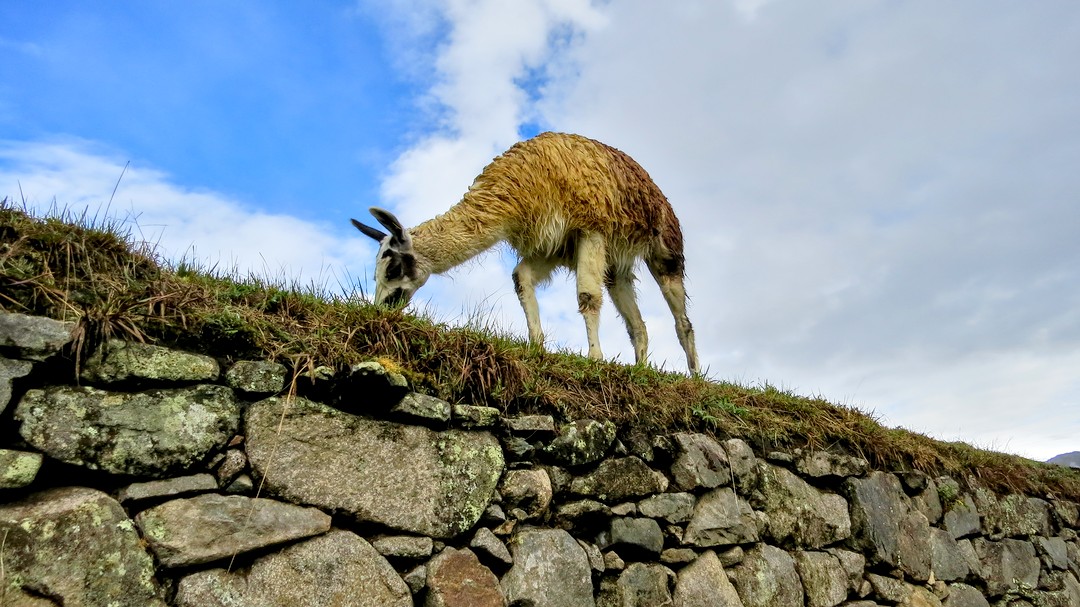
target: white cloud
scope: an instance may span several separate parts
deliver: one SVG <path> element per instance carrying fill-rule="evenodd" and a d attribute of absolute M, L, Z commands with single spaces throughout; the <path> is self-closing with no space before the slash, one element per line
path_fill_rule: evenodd
<path fill-rule="evenodd" d="M 601 139 L 628 152 L 645 166 L 672 200 L 686 228 L 692 312 L 704 361 L 716 376 L 777 384 L 875 410 L 892 424 L 1043 458 L 1077 447 L 1075 354 L 1080 348 L 1080 208 L 1073 199 L 1080 188 L 1080 81 L 1071 58 L 1080 54 L 1080 14 L 1066 2 L 1045 2 L 1036 10 L 1007 3 L 956 2 L 945 6 L 882 2 L 809 4 L 784 0 L 680 3 L 659 11 L 652 1 L 626 0 L 591 6 L 578 17 L 559 12 L 575 33 L 557 45 L 550 34 L 559 19 L 505 19 L 498 8 L 483 2 L 446 4 L 447 35 L 431 63 L 439 69 L 432 96 L 445 110 L 441 130 L 402 155 L 386 179 L 384 193 L 412 224 L 443 210 L 457 199 L 487 158 L 508 146 L 521 124 L 531 121 Z M 510 261 L 487 261 L 432 289 L 437 305 L 455 308 L 468 298 L 489 294 L 511 326 L 524 330 L 508 278 Z M 579 351 L 585 344 L 569 290 L 559 279 L 540 300 L 548 334 Z M 639 286 L 656 358 L 682 363 L 669 315 L 650 280 Z M 621 325 L 608 305 L 602 329 L 606 354 L 633 357 Z M 541 70 L 543 81 L 531 88 L 521 81 L 527 70 Z"/>
<path fill-rule="evenodd" d="M 289 216 L 263 213 L 217 192 L 193 190 L 173 183 L 165 172 L 129 164 L 117 154 L 84 141 L 66 140 L 50 142 L 0 141 L 0 195 L 18 203 L 24 200 L 29 208 L 40 214 L 62 210 L 75 217 L 83 215 L 104 222 L 124 222 L 136 239 L 156 245 L 163 257 L 175 263 L 183 258 L 227 272 L 286 280 L 291 284 L 315 284 L 334 290 L 350 288 L 342 283 L 347 265 L 358 266 L 367 261 L 375 250 L 344 230 L 337 235 L 329 226 L 302 221 Z"/>

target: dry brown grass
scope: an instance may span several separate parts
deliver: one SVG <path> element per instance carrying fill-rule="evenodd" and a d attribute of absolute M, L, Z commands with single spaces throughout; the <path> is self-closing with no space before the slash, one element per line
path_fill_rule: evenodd
<path fill-rule="evenodd" d="M 872 416 L 858 410 L 768 386 L 748 386 L 689 377 L 652 368 L 594 361 L 572 354 L 543 352 L 519 339 L 484 328 L 454 328 L 417 316 L 313 291 L 270 284 L 256 278 L 239 279 L 185 266 L 167 268 L 150 247 L 133 245 L 125 232 L 109 225 L 88 227 L 84 218 L 36 219 L 6 202 L 0 205 L 0 306 L 5 310 L 78 320 L 81 350 L 110 335 L 171 345 L 226 358 L 270 358 L 300 370 L 337 369 L 378 357 L 402 367 L 416 388 L 455 402 L 494 406 L 508 412 L 543 412 L 561 419 L 596 418 L 612 420 L 627 433 L 689 430 L 748 440 L 759 452 L 793 447 L 828 448 L 860 455 L 880 469 L 946 473 L 961 479 L 972 475 L 994 489 L 1080 499 L 1080 473 L 958 443 L 944 443 L 910 431 L 882 427 Z"/>

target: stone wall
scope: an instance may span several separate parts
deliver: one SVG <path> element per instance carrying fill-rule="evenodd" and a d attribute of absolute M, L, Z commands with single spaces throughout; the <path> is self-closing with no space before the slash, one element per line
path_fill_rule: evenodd
<path fill-rule="evenodd" d="M 860 458 L 824 452 L 757 453 L 742 439 L 719 441 L 701 434 L 621 437 L 610 422 L 583 419 L 560 425 L 548 416 L 506 416 L 486 407 L 456 406 L 409 390 L 404 379 L 374 362 L 302 387 L 301 396 L 288 396 L 287 369 L 275 363 L 245 361 L 223 366 L 213 358 L 147 345 L 111 341 L 83 363 L 79 377 L 64 350 L 73 326 L 47 319 L 0 315 L 0 606 L 20 606 L 491 606 L 871 607 L 878 605 L 970 607 L 989 605 L 1080 606 L 1079 505 L 1045 496 L 995 495 L 969 479 L 932 478 L 916 472 L 870 470 Z"/>

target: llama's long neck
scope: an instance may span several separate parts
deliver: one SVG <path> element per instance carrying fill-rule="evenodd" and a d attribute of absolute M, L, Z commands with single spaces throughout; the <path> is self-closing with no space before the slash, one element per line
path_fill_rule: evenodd
<path fill-rule="evenodd" d="M 441 274 L 473 258 L 494 246 L 505 238 L 504 219 L 484 211 L 484 206 L 467 193 L 464 199 L 446 212 L 420 224 L 411 230 L 414 250 L 429 266 L 432 273 Z"/>

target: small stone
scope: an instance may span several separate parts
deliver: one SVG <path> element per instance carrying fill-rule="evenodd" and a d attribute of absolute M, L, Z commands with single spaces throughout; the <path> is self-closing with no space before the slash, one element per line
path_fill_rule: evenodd
<path fill-rule="evenodd" d="M 474 535 L 469 544 L 469 547 L 474 549 L 482 559 L 498 565 L 503 568 L 512 565 L 513 561 L 509 551 L 506 547 L 491 530 L 485 527 L 480 527 Z"/>
<path fill-rule="evenodd" d="M 3 412 L 10 401 L 13 380 L 28 375 L 34 366 L 30 361 L 14 360 L 0 357 L 0 413 Z"/>
<path fill-rule="evenodd" d="M 0 449 L 0 489 L 13 489 L 25 487 L 32 483 L 41 467 L 43 460 L 43 455 L 39 453 L 20 451 L 5 449 Z"/>
<path fill-rule="evenodd" d="M 486 525 L 496 526 L 506 521 L 507 519 L 505 512 L 501 506 L 497 504 L 491 504 L 486 507 L 480 521 Z"/>
<path fill-rule="evenodd" d="M 378 361 L 366 361 L 353 365 L 350 369 L 350 379 L 357 383 L 365 380 L 371 383 L 370 387 L 374 387 L 374 384 L 380 384 L 383 389 L 390 389 L 403 390 L 408 388 L 408 382 L 401 373 L 387 368 L 387 366 Z"/>
<path fill-rule="evenodd" d="M 60 321 L 45 317 L 27 315 L 0 311 L 0 347 L 14 349 L 15 355 L 19 358 L 37 361 L 43 361 L 71 342 L 76 323 L 69 321 Z"/>
<path fill-rule="evenodd" d="M 621 517 L 612 519 L 610 529 L 610 547 L 616 550 L 625 557 L 634 560 L 651 560 L 657 558 L 663 549 L 664 535 L 657 522 L 653 519 Z"/>
<path fill-rule="evenodd" d="M 745 559 L 745 550 L 740 546 L 734 546 L 727 549 L 716 553 L 721 563 L 725 567 L 731 567 L 740 563 Z"/>
<path fill-rule="evenodd" d="M 471 405 L 454 405 L 452 408 L 452 417 L 455 423 L 459 426 L 466 429 L 481 428 L 490 428 L 495 426 L 499 422 L 500 416 L 500 410 L 496 408 L 483 406 Z"/>
<path fill-rule="evenodd" d="M 225 488 L 226 493 L 231 494 L 250 495 L 254 489 L 254 483 L 252 478 L 246 474 L 241 474 L 231 483 Z"/>
<path fill-rule="evenodd" d="M 228 385 L 234 389 L 248 394 L 259 395 L 268 395 L 280 392 L 285 386 L 287 371 L 286 366 L 270 361 L 238 361 L 231 366 L 226 373 L 225 378 Z"/>
<path fill-rule="evenodd" d="M 667 478 L 662 474 L 649 468 L 644 462 L 635 456 L 623 458 L 604 460 L 594 471 L 584 476 L 575 478 L 571 484 L 571 492 L 586 497 L 594 497 L 607 503 L 619 503 L 628 499 L 644 497 L 649 495 L 666 491 L 668 484 Z"/>
<path fill-rule="evenodd" d="M 191 498 L 173 500 L 139 513 L 134 520 L 163 567 L 170 568 L 203 564 L 225 559 L 237 554 L 281 543 L 324 533 L 330 529 L 330 516 L 314 508 L 307 508 L 261 498 L 253 499 L 240 496 L 225 496 L 208 494 Z"/>
<path fill-rule="evenodd" d="M 218 490 L 218 485 L 213 476 L 205 473 L 161 480 L 130 484 L 119 492 L 118 499 L 122 504 L 129 505 L 154 499 L 173 498 L 188 495 L 211 492 Z"/>
<path fill-rule="evenodd" d="M 610 508 L 600 502 L 592 500 L 579 500 L 560 505 L 556 512 L 556 521 L 567 528 L 582 528 L 586 529 L 593 528 L 613 514 Z"/>
<path fill-rule="evenodd" d="M 506 454 L 507 459 L 511 461 L 524 461 L 531 460 L 535 449 L 532 444 L 523 438 L 514 436 L 504 436 L 499 439 Z"/>
<path fill-rule="evenodd" d="M 544 449 L 545 453 L 553 458 L 557 463 L 568 466 L 578 466 L 594 462 L 602 458 L 607 452 L 616 438 L 616 427 L 611 421 L 600 422 L 595 420 L 578 420 L 560 428 L 559 435 Z"/>
<path fill-rule="evenodd" d="M 230 449 L 224 453 L 223 461 L 217 466 L 214 475 L 218 482 L 219 486 L 228 486 L 238 476 L 243 473 L 247 466 L 247 458 L 243 451 L 239 449 Z"/>
<path fill-rule="evenodd" d="M 603 578 L 597 601 L 602 605 L 615 605 L 629 607 L 671 606 L 673 602 L 670 591 L 675 579 L 675 574 L 661 564 L 631 563 L 617 578 Z"/>
<path fill-rule="evenodd" d="M 545 439 L 555 435 L 554 418 L 549 415 L 522 415 L 524 416 L 508 417 L 503 419 L 504 426 L 512 435 L 530 438 L 536 438 Z"/>
<path fill-rule="evenodd" d="M 411 570 L 402 577 L 412 594 L 417 594 L 426 586 L 427 578 L 427 569 L 426 565 L 419 565 Z"/>
<path fill-rule="evenodd" d="M 223 568 L 194 571 L 179 580 L 173 605 L 180 607 L 413 607 L 413 602 L 409 587 L 387 561 L 361 537 L 345 530 L 333 530 L 321 536 L 290 545 L 255 559 L 248 567 L 234 567 L 230 572 Z"/>
<path fill-rule="evenodd" d="M 605 571 L 621 571 L 625 569 L 626 565 L 624 560 L 614 551 L 608 551 L 603 554 L 603 556 Z"/>
<path fill-rule="evenodd" d="M 451 413 L 451 406 L 448 402 L 431 396 L 413 392 L 408 394 L 391 408 L 390 413 L 405 421 L 413 421 L 427 424 L 444 425 L 449 421 Z"/>
<path fill-rule="evenodd" d="M 527 470 L 512 470 L 505 473 L 499 488 L 503 501 L 504 506 L 511 508 L 521 508 L 525 514 L 522 520 L 539 517 L 546 513 L 552 499 L 552 490 L 550 481 L 545 470 L 541 469 L 531 469 Z"/>
<path fill-rule="evenodd" d="M 810 451 L 799 455 L 796 461 L 796 470 L 804 476 L 814 478 L 841 478 L 853 476 L 863 476 L 869 471 L 869 463 L 865 459 L 842 454 L 837 454 L 824 451 Z"/>
<path fill-rule="evenodd" d="M 428 592 L 424 607 L 503 607 L 505 603 L 497 578 L 492 572 L 481 564 L 474 553 L 468 549 L 456 550 L 452 548 L 447 548 L 428 563 L 427 582 Z"/>
<path fill-rule="evenodd" d="M 510 605 L 534 605 L 538 607 L 590 607 L 594 605 L 592 578 L 592 570 L 586 553 L 574 538 L 564 530 L 531 528 L 519 531 L 509 544 L 515 565 L 502 577 L 501 584 L 504 596 Z"/>
<path fill-rule="evenodd" d="M 671 467 L 675 487 L 683 491 L 688 491 L 700 488 L 710 489 L 731 483 L 732 477 L 727 455 L 721 446 L 712 438 L 702 434 L 678 433 L 673 438 L 678 448 L 678 454 Z"/>
<path fill-rule="evenodd" d="M 418 560 L 430 557 L 433 551 L 433 542 L 431 538 L 420 536 L 384 536 L 371 541 L 372 546 L 384 557 L 405 560 Z"/>
<path fill-rule="evenodd" d="M 695 496 L 689 493 L 665 493 L 646 498 L 638 503 L 638 513 L 643 516 L 660 519 L 673 524 L 688 522 L 692 517 L 696 500 Z"/>
<path fill-rule="evenodd" d="M 629 516 L 636 515 L 638 511 L 637 505 L 632 502 L 625 502 L 627 503 L 618 504 L 611 507 L 611 514 L 618 516 Z"/>
<path fill-rule="evenodd" d="M 216 360 L 210 357 L 149 344 L 110 339 L 87 358 L 80 375 L 84 381 L 110 383 L 132 380 L 145 380 L 183 382 L 216 381 L 220 374 L 220 368 Z"/>
<path fill-rule="evenodd" d="M 665 564 L 672 565 L 682 565 L 690 563 L 697 559 L 698 555 L 695 550 L 688 548 L 669 548 L 662 551 L 660 557 L 660 561 Z"/>
<path fill-rule="evenodd" d="M 604 556 L 597 545 L 578 539 L 578 543 L 586 553 L 590 566 L 595 574 L 602 574 L 605 570 Z"/>
<path fill-rule="evenodd" d="M 735 478 L 734 480 L 740 491 L 745 491 L 754 485 L 755 480 L 754 476 L 757 469 L 757 459 L 754 455 L 754 450 L 740 438 L 730 438 L 724 442 L 724 451 L 728 457 L 728 464 L 731 468 L 731 473 Z"/>
<path fill-rule="evenodd" d="M 743 604 L 724 570 L 724 566 L 714 552 L 708 550 L 690 564 L 679 571 L 674 596 L 675 604 L 681 607 L 741 607 Z"/>
<path fill-rule="evenodd" d="M 794 462 L 794 456 L 789 453 L 781 451 L 772 451 L 766 454 L 765 459 L 768 461 L 780 464 L 790 464 Z"/>
<path fill-rule="evenodd" d="M 727 486 L 713 490 L 701 497 L 697 503 L 683 539 L 687 545 L 700 547 L 711 547 L 753 543 L 758 541 L 758 530 L 750 506 Z"/>

